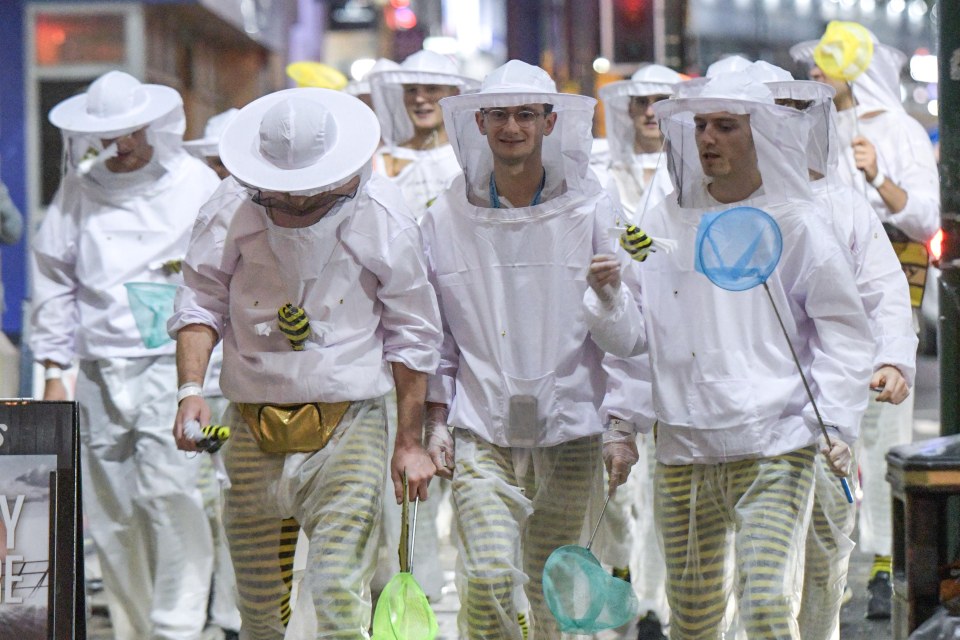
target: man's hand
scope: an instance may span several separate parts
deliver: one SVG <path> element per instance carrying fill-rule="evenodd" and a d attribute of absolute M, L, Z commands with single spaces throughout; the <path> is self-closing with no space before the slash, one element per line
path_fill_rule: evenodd
<path fill-rule="evenodd" d="M 622 431 L 610 429 L 604 432 L 603 437 L 602 454 L 609 478 L 608 489 L 608 495 L 613 495 L 618 487 L 626 481 L 632 467 L 639 459 L 638 451 L 634 434 Z"/>
<path fill-rule="evenodd" d="M 870 387 L 874 389 L 883 389 L 875 400 L 878 402 L 888 402 L 895 405 L 902 403 L 909 395 L 910 389 L 899 369 L 891 365 L 884 365 L 877 370 L 873 375 L 870 382 Z"/>
<path fill-rule="evenodd" d="M 425 431 L 426 449 L 436 468 L 436 475 L 448 479 L 452 479 L 455 466 L 455 447 L 454 440 L 447 423 L 447 407 L 442 405 L 428 406 Z"/>
<path fill-rule="evenodd" d="M 202 425 L 210 424 L 211 418 L 211 411 L 202 396 L 188 396 L 180 402 L 172 432 L 179 450 L 194 452 L 198 451 L 195 442 L 184 435 L 184 425 L 194 419 Z"/>
<path fill-rule="evenodd" d="M 862 136 L 857 136 L 853 138 L 851 145 L 853 149 L 856 166 L 864 175 L 868 182 L 872 182 L 876 177 L 878 173 L 877 154 L 874 145 L 866 138 Z"/>
<path fill-rule="evenodd" d="M 608 306 L 612 306 L 616 300 L 620 287 L 620 266 L 615 256 L 610 254 L 598 254 L 593 257 L 587 275 L 587 282 L 601 301 Z"/>
<path fill-rule="evenodd" d="M 852 459 L 852 454 L 849 446 L 844 442 L 835 436 L 831 438 L 831 446 L 828 446 L 825 438 L 821 436 L 820 441 L 820 449 L 823 454 L 832 473 L 839 478 L 845 478 L 849 476 Z"/>
<path fill-rule="evenodd" d="M 402 474 L 406 470 L 410 501 L 418 497 L 422 501 L 428 500 L 428 486 L 436 471 L 436 467 L 425 449 L 418 443 L 413 442 L 401 443 L 398 439 L 391 464 L 391 475 L 394 485 L 397 504 L 402 504 L 403 490 Z"/>

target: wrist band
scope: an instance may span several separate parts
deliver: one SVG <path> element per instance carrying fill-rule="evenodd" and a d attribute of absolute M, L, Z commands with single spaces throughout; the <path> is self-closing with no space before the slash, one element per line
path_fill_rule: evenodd
<path fill-rule="evenodd" d="M 44 370 L 44 379 L 48 381 L 51 380 L 57 380 L 62 379 L 63 374 L 63 370 L 58 367 L 51 367 Z"/>
<path fill-rule="evenodd" d="M 188 382 L 179 387 L 176 398 L 178 404 L 188 397 L 195 396 L 202 396 L 202 386 L 193 382 Z"/>
<path fill-rule="evenodd" d="M 874 179 L 870 181 L 871 185 L 878 189 L 881 187 L 886 180 L 886 176 L 882 172 L 878 170 L 877 174 Z"/>

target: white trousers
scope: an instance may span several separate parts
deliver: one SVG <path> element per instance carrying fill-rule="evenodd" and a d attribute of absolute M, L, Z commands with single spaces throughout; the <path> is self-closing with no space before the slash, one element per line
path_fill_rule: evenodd
<path fill-rule="evenodd" d="M 199 458 L 177 450 L 171 433 L 176 411 L 176 369 L 173 355 L 83 362 L 78 373 L 76 396 L 79 401 L 83 505 L 91 537 L 96 545 L 115 636 L 118 640 L 198 640 L 205 623 L 212 563 L 211 535 L 197 485 Z"/>
<path fill-rule="evenodd" d="M 914 397 L 912 393 L 899 405 L 871 401 L 861 424 L 860 448 L 858 454 L 863 495 L 859 515 L 859 542 L 862 551 L 869 554 L 888 556 L 892 554 L 892 499 L 890 486 L 886 479 L 886 454 L 891 447 L 912 442 Z"/>

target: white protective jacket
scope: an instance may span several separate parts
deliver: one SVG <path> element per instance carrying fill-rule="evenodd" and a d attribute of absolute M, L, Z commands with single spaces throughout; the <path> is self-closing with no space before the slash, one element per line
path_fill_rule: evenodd
<path fill-rule="evenodd" d="M 498 84 L 487 79 L 485 92 L 441 100 L 449 134 L 464 172 L 432 206 L 422 221 L 429 271 L 443 312 L 444 338 L 440 366 L 430 382 L 427 400 L 450 404 L 449 425 L 470 430 L 494 445 L 516 447 L 546 447 L 603 432 L 598 412 L 607 380 L 601 362 L 603 355 L 590 338 L 580 302 L 586 289 L 586 270 L 594 253 L 614 251 L 616 206 L 588 170 L 593 99 L 557 93 L 551 80 L 545 88 L 534 87 L 527 74 L 533 68 L 513 61 L 498 70 L 503 75 Z M 490 208 L 488 191 L 493 162 L 488 143 L 479 132 L 473 115 L 480 107 L 506 107 L 551 102 L 558 117 L 552 134 L 543 138 L 543 159 L 546 175 L 542 203 L 527 207 Z"/>
<path fill-rule="evenodd" d="M 168 329 L 172 335 L 190 323 L 211 326 L 223 340 L 224 356 L 221 385 L 225 397 L 236 402 L 333 402 L 380 397 L 394 387 L 390 362 L 400 362 L 413 370 L 431 373 L 436 369 L 441 335 L 435 296 L 426 276 L 419 229 L 403 204 L 399 191 L 382 177 L 372 176 L 362 184 L 354 198 L 343 202 L 314 225 L 299 230 L 273 226 L 265 212 L 233 178 L 228 178 L 199 215 L 184 268 L 185 287 L 181 288 Z M 304 351 L 295 352 L 278 326 L 277 309 L 292 299 L 310 316 L 311 335 Z"/>
<path fill-rule="evenodd" d="M 111 174 L 99 164 L 83 176 L 72 170 L 65 175 L 34 241 L 33 324 L 30 345 L 37 361 L 51 360 L 64 365 L 79 360 L 172 354 L 176 346 L 172 343 L 148 350 L 144 344 L 131 312 L 124 283 L 133 282 L 181 283 L 181 275 L 167 273 L 162 266 L 166 261 L 183 259 L 198 210 L 220 184 L 216 174 L 202 162 L 180 151 L 131 174 Z"/>
<path fill-rule="evenodd" d="M 626 285 L 612 310 L 602 307 L 591 289 L 585 298 L 592 335 L 605 350 L 624 356 L 648 350 L 652 369 L 654 409 L 659 422 L 657 456 L 665 464 L 710 463 L 778 455 L 815 443 L 821 431 L 771 304 L 762 286 L 736 293 L 719 288 L 694 269 L 697 229 L 703 214 L 749 205 L 768 212 L 778 224 L 783 237 L 783 254 L 767 283 L 826 423 L 836 427 L 845 441 L 854 442 L 865 405 L 874 349 L 845 250 L 825 227 L 806 186 L 805 129 L 810 123 L 801 115 L 773 105 L 768 91 L 765 103 L 754 86 L 748 93 L 753 99 L 707 99 L 674 102 L 657 114 L 671 120 L 666 130 L 674 157 L 671 168 L 687 170 L 685 180 L 674 176 L 676 194 L 648 214 L 643 228 L 649 235 L 677 240 L 679 249 L 669 254 L 660 252 L 624 271 Z M 702 206 L 712 201 L 698 168 L 700 159 L 682 157 L 684 149 L 697 155 L 689 116 L 693 111 L 749 113 L 764 187 L 748 200 L 729 205 Z M 739 82 L 727 81 L 717 90 L 726 96 Z"/>

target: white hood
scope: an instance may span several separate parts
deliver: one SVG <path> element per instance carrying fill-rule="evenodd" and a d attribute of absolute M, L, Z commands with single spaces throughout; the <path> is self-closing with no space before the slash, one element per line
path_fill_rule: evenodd
<path fill-rule="evenodd" d="M 397 68 L 369 72 L 367 77 L 370 84 L 370 91 L 375 112 L 380 122 L 383 141 L 389 146 L 399 145 L 411 139 L 414 134 L 414 128 L 404 105 L 404 84 L 417 84 L 454 86 L 458 88 L 461 94 L 475 89 L 478 83 L 474 80 L 462 75 L 458 66 L 451 58 L 432 51 L 422 50 L 405 59 Z"/>
<path fill-rule="evenodd" d="M 640 68 L 629 80 L 611 83 L 600 88 L 599 96 L 604 106 L 607 131 L 611 159 L 615 162 L 633 162 L 633 143 L 635 135 L 633 120 L 629 114 L 630 99 L 634 96 L 674 95 L 676 85 L 684 81 L 680 74 L 664 66 L 651 64 Z"/>
<path fill-rule="evenodd" d="M 763 194 L 774 201 L 794 199 L 811 199 L 807 167 L 807 143 L 811 125 L 811 117 L 794 109 L 776 105 L 769 89 L 742 72 L 716 76 L 700 86 L 697 95 L 657 103 L 654 107 L 664 133 L 670 173 L 680 207 L 698 207 L 704 203 L 698 201 L 709 181 L 703 171 L 696 143 L 694 118 L 696 114 L 727 112 L 733 114 L 748 114 L 763 184 Z"/>
<path fill-rule="evenodd" d="M 479 92 L 445 98 L 441 100 L 447 134 L 466 177 L 468 192 L 486 193 L 493 168 L 493 157 L 486 137 L 480 132 L 474 115 L 482 108 L 504 108 L 536 103 L 551 104 L 557 119 L 552 133 L 543 138 L 542 159 L 546 174 L 545 194 L 553 191 L 564 181 L 567 189 L 587 195 L 598 193 L 601 188 L 589 166 L 591 148 L 593 143 L 592 128 L 596 100 L 582 95 L 558 93 L 554 82 L 543 69 L 512 59 L 489 74 L 485 79 Z"/>

